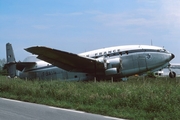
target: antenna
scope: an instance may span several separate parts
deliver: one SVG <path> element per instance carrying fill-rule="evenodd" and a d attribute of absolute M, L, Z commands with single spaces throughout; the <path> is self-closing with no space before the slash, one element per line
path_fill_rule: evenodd
<path fill-rule="evenodd" d="M 151 40 L 151 47 L 153 45 L 152 38 Z"/>

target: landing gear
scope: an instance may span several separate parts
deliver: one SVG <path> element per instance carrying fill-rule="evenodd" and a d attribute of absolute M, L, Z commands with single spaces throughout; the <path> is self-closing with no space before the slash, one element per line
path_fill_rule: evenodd
<path fill-rule="evenodd" d="M 168 68 L 170 72 L 169 73 L 169 77 L 171 78 L 175 78 L 176 77 L 176 73 L 170 69 L 170 65 L 169 64 Z"/>
<path fill-rule="evenodd" d="M 169 76 L 171 78 L 175 78 L 176 77 L 176 73 L 174 71 L 170 71 Z"/>

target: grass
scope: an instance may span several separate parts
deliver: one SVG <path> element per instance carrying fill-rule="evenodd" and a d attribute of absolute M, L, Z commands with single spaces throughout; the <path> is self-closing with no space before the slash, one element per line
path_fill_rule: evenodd
<path fill-rule="evenodd" d="M 138 119 L 136 120 L 145 119 L 175 119 L 180 119 L 180 78 L 175 79 L 155 78 L 149 78 L 143 79 L 140 77 L 132 77 L 126 82 L 90 82 L 71 82 L 49 81 L 40 81 L 36 80 L 32 81 L 28 81 L 17 79 L 6 79 L 3 75 L 0 79 L 0 96 L 8 98 L 21 100 L 35 103 L 44 104 L 59 107 L 74 109 L 94 113 L 111 116 L 122 118 L 133 119 Z"/>

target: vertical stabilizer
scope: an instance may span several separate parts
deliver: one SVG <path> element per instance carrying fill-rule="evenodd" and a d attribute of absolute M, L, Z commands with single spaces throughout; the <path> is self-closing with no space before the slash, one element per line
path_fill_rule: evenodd
<path fill-rule="evenodd" d="M 6 46 L 6 51 L 7 63 L 14 62 L 15 62 L 15 58 L 12 46 L 10 43 L 7 43 Z"/>
<path fill-rule="evenodd" d="M 6 46 L 6 50 L 7 64 L 6 64 L 8 75 L 12 78 L 14 78 L 16 75 L 16 63 L 14 54 L 12 46 L 10 43 L 7 43 Z"/>

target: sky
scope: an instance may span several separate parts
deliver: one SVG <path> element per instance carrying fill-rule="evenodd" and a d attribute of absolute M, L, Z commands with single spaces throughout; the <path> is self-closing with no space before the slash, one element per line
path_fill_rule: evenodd
<path fill-rule="evenodd" d="M 153 45 L 163 47 L 172 53 L 174 53 L 176 57 L 172 61 L 172 63 L 180 63 L 180 8 L 179 10 L 180 0 L 0 0 L 0 59 L 6 58 L 6 53 L 5 46 L 8 42 L 12 44 L 17 61 L 23 61 L 30 54 L 23 49 L 34 46 L 44 46 L 74 53 L 80 53 L 96 49 L 115 46 L 126 45 L 139 44 L 151 45 L 151 40 Z"/>

